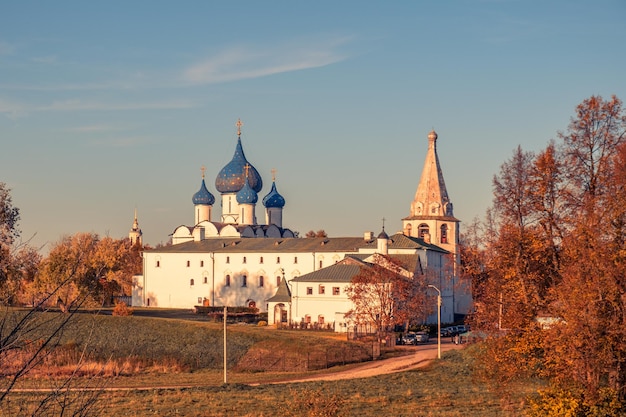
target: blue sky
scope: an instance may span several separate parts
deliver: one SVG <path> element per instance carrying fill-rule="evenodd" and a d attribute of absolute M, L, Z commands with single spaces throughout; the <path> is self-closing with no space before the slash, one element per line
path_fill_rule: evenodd
<path fill-rule="evenodd" d="M 284 225 L 300 232 L 324 229 L 332 236 L 360 236 L 365 230 L 379 231 L 384 216 L 388 233 L 398 231 L 414 196 L 427 147 L 427 133 L 434 128 L 439 135 L 438 152 L 455 215 L 465 224 L 482 215 L 491 203 L 491 179 L 519 143 L 526 150 L 538 151 L 566 128 L 577 104 L 592 95 L 626 97 L 626 4 L 623 0 L 575 1 L 492 1 L 319 1 L 315 2 L 269 1 L 211 2 L 207 1 L 5 2 L 0 14 L 0 181 L 11 187 L 14 205 L 20 208 L 22 236 L 38 246 L 56 242 L 62 235 L 88 231 L 117 238 L 126 237 L 136 208 L 146 244 L 165 242 L 176 226 L 193 224 L 192 196 L 200 187 L 202 165 L 206 166 L 207 186 L 217 196 L 213 180 L 235 151 L 237 118 L 243 120 L 242 139 L 246 156 L 265 179 L 261 197 L 271 189 L 271 169 L 277 169 L 277 188 L 286 200 Z M 263 207 L 257 207 L 257 219 L 264 221 Z"/>

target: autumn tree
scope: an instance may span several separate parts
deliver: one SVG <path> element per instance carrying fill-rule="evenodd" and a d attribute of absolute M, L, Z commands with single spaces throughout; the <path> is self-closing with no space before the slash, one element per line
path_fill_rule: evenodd
<path fill-rule="evenodd" d="M 549 374 L 559 386 L 574 390 L 582 390 L 584 403 L 589 406 L 596 406 L 608 388 L 620 401 L 626 400 L 626 346 L 623 342 L 626 338 L 626 264 L 624 236 L 626 232 L 626 201 L 624 193 L 626 152 L 625 148 L 626 118 L 621 101 L 614 96 L 606 102 L 601 97 L 593 96 L 579 105 L 567 131 L 560 134 L 563 144 L 562 152 L 566 161 L 565 170 L 567 214 L 566 221 L 567 233 L 562 242 L 563 261 L 561 271 L 562 280 L 554 287 L 554 301 L 551 312 L 564 320 L 553 330 L 546 347 Z"/>
<path fill-rule="evenodd" d="M 20 236 L 20 232 L 17 226 L 20 217 L 19 213 L 19 209 L 13 206 L 9 188 L 2 182 L 0 182 L 0 289 L 2 289 L 2 296 L 0 303 L 5 304 L 10 301 L 7 294 L 6 287 L 10 275 L 12 251 L 14 242 Z"/>
<path fill-rule="evenodd" d="M 364 264 L 357 275 L 352 278 L 351 283 L 346 290 L 347 295 L 354 307 L 347 313 L 346 317 L 354 321 L 357 326 L 371 325 L 376 329 L 379 343 L 385 333 L 391 330 L 394 325 L 406 323 L 417 317 L 422 317 L 424 313 L 424 297 L 425 292 L 424 281 L 416 278 L 404 268 L 398 260 L 386 255 L 376 254 L 374 262 Z"/>
<path fill-rule="evenodd" d="M 90 233 L 79 233 L 72 236 L 65 236 L 51 249 L 49 255 L 43 262 L 43 266 L 38 281 L 39 288 L 47 294 L 51 288 L 55 288 L 62 282 L 66 282 L 69 276 L 73 277 L 58 293 L 58 301 L 61 306 L 71 305 L 74 300 L 87 295 L 90 305 L 107 305 L 114 294 L 119 294 L 123 290 L 130 291 L 132 273 L 137 273 L 138 251 L 134 252 L 128 239 L 116 240 L 109 237 L 101 238 L 96 234 Z"/>
<path fill-rule="evenodd" d="M 307 238 L 318 238 L 322 237 L 323 238 L 327 237 L 327 233 L 322 229 L 321 229 L 316 232 L 312 230 L 308 231 L 305 236 Z"/>
<path fill-rule="evenodd" d="M 474 267 L 467 270 L 480 277 L 481 291 L 475 293 L 477 309 L 474 322 L 483 330 L 492 331 L 504 327 L 509 331 L 485 344 L 482 372 L 500 391 L 510 381 L 521 377 L 546 376 L 551 384 L 547 394 L 533 404 L 536 410 L 556 409 L 574 397 L 579 415 L 617 415 L 624 410 L 609 404 L 623 404 L 626 397 L 626 306 L 626 147 L 625 141 L 626 120 L 621 101 L 613 96 L 609 101 L 595 95 L 579 105 L 567 131 L 558 134 L 561 143 L 551 143 L 538 154 L 525 153 L 519 147 L 494 179 L 494 204 L 482 227 L 485 232 L 480 247 L 461 248 L 463 266 L 480 265 L 480 272 Z M 555 320 L 549 330 L 540 331 L 536 319 L 540 312 Z M 492 326 L 497 319 L 503 326 Z"/>

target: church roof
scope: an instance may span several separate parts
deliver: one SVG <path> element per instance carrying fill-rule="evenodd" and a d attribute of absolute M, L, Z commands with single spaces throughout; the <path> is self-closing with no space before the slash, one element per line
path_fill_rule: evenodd
<path fill-rule="evenodd" d="M 283 277 L 280 282 L 275 295 L 266 300 L 268 302 L 291 302 L 291 292 L 288 286 L 284 277 Z"/>
<path fill-rule="evenodd" d="M 352 262 L 341 262 L 327 267 L 295 278 L 290 281 L 295 282 L 351 282 L 353 277 L 357 275 L 361 270 L 362 267 L 368 264 L 362 261 L 355 260 Z"/>
<path fill-rule="evenodd" d="M 200 241 L 194 241 L 147 250 L 146 252 L 187 252 L 191 253 L 214 252 L 274 252 L 278 253 L 287 252 L 314 252 L 318 251 L 331 252 L 338 252 L 357 251 L 358 248 L 366 246 L 369 243 L 361 237 L 315 238 L 269 238 L 211 237 Z"/>
<path fill-rule="evenodd" d="M 275 182 L 273 182 L 272 187 L 269 193 L 262 199 L 263 205 L 267 208 L 283 208 L 285 205 L 285 200 L 278 192 L 276 188 Z"/>
<path fill-rule="evenodd" d="M 262 180 L 260 175 L 256 169 L 246 159 L 242 146 L 240 136 L 237 141 L 235 152 L 231 161 L 221 169 L 217 177 L 215 183 L 216 189 L 221 193 L 236 193 L 244 187 L 246 178 L 245 167 L 249 165 L 248 179 L 251 187 L 257 193 L 261 191 L 262 187 Z"/>
<path fill-rule="evenodd" d="M 258 200 L 258 195 L 256 191 L 251 187 L 249 182 L 249 178 L 246 179 L 244 186 L 238 191 L 236 195 L 236 199 L 239 204 L 255 204 Z"/>
<path fill-rule="evenodd" d="M 453 208 L 448 195 L 440 163 L 437 154 L 436 143 L 438 136 L 434 130 L 429 133 L 428 138 L 429 144 L 422 172 L 413 203 L 412 202 L 410 216 L 425 216 L 428 218 L 435 216 L 444 216 L 448 218 L 453 217 Z"/>
<path fill-rule="evenodd" d="M 192 199 L 193 205 L 213 205 L 215 201 L 214 197 L 208 190 L 206 186 L 204 178 L 203 177 L 201 185 L 200 190 L 193 195 Z"/>
<path fill-rule="evenodd" d="M 424 249 L 442 252 L 447 253 L 448 251 L 436 245 L 429 243 L 427 243 L 422 239 L 415 237 L 407 236 L 401 233 L 397 233 L 389 237 L 390 242 L 388 246 L 388 250 L 391 251 L 395 249 Z M 372 248 L 377 248 L 377 242 L 373 241 L 366 246 Z M 390 253 L 389 256 L 397 256 Z"/>

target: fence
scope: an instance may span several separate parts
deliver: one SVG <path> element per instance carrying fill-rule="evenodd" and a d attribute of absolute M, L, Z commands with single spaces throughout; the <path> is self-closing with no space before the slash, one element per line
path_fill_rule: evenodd
<path fill-rule="evenodd" d="M 373 347 L 364 345 L 355 345 L 346 347 L 336 347 L 304 353 L 263 351 L 250 352 L 240 361 L 237 367 L 243 371 L 265 371 L 288 372 L 298 372 L 325 369 L 334 366 L 367 361 L 372 360 L 373 356 Z"/>

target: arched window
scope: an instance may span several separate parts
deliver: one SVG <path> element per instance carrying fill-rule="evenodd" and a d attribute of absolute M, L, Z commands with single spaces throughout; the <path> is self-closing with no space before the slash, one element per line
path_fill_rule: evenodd
<path fill-rule="evenodd" d="M 259 276 L 259 287 L 264 287 L 264 276 Z"/>
<path fill-rule="evenodd" d="M 277 276 L 276 279 L 276 284 L 277 288 L 279 286 L 281 281 L 281 277 L 279 276 Z"/>
<path fill-rule="evenodd" d="M 423 223 L 418 226 L 418 237 L 422 239 L 424 239 L 425 236 L 429 234 L 429 226 L 426 224 Z"/>
<path fill-rule="evenodd" d="M 242 287 L 247 287 L 247 277 L 246 275 L 242 275 Z"/>
<path fill-rule="evenodd" d="M 440 230 L 441 228 L 441 232 L 440 237 L 441 243 L 448 243 L 448 235 L 447 237 L 448 231 L 448 227 L 446 224 L 442 224 Z"/>
<path fill-rule="evenodd" d="M 225 280 L 225 286 L 230 287 L 231 285 L 231 277 L 230 275 L 226 275 Z"/>
<path fill-rule="evenodd" d="M 208 282 L 208 277 L 205 276 L 204 279 L 204 284 L 207 284 Z"/>
<path fill-rule="evenodd" d="M 323 315 L 319 315 L 318 318 L 318 324 L 323 325 L 324 323 L 324 317 Z"/>
<path fill-rule="evenodd" d="M 190 286 L 193 286 L 194 284 L 194 279 L 190 279 Z"/>
<path fill-rule="evenodd" d="M 412 224 L 410 223 L 409 222 L 406 226 L 405 231 L 405 235 L 407 236 L 411 236 L 412 228 Z"/>

